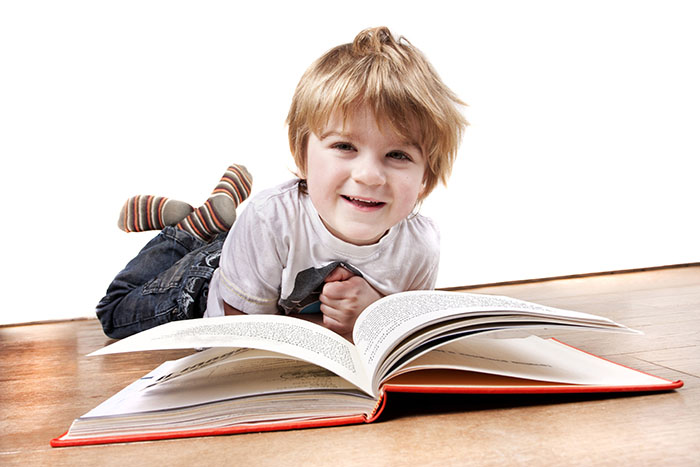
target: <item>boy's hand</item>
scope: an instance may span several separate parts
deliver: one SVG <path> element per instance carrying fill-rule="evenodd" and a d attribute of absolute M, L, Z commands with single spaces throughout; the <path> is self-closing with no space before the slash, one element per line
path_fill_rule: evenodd
<path fill-rule="evenodd" d="M 352 341 L 352 332 L 356 319 L 365 308 L 382 297 L 364 278 L 360 277 L 341 267 L 337 267 L 326 277 L 325 282 L 320 298 L 323 317 L 323 325 L 329 329 Z"/>

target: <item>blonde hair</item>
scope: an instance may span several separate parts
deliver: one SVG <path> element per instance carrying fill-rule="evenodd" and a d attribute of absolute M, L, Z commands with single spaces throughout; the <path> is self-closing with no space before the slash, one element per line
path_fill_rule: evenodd
<path fill-rule="evenodd" d="M 419 145 L 428 161 L 421 200 L 432 191 L 439 181 L 445 184 L 450 174 L 467 121 L 457 107 L 465 104 L 444 84 L 423 54 L 402 37 L 395 39 L 386 26 L 362 30 L 352 42 L 333 48 L 313 63 L 306 71 L 298 83 L 287 118 L 290 148 L 302 179 L 306 173 L 306 148 L 310 132 L 319 135 L 337 111 L 345 118 L 360 107 L 367 106 L 373 111 L 377 122 L 388 121 L 398 135 Z"/>

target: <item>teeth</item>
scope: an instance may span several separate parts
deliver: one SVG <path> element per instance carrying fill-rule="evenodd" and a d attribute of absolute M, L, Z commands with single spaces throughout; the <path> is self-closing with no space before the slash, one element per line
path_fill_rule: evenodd
<path fill-rule="evenodd" d="M 383 204 L 382 202 L 372 201 L 365 200 L 349 196 L 343 196 L 347 199 L 353 202 L 368 205 L 376 205 Z"/>

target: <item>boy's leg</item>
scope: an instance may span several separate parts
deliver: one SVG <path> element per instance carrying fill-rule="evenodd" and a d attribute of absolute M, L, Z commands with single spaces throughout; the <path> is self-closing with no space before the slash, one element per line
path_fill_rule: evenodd
<path fill-rule="evenodd" d="M 206 292 L 203 303 L 196 300 L 203 298 L 195 293 L 195 287 L 196 278 L 202 278 L 208 282 L 217 266 L 223 238 L 207 243 L 182 230 L 171 227 L 166 227 L 140 251 L 114 279 L 108 288 L 105 296 L 99 303 L 96 310 L 106 335 L 115 338 L 122 338 L 127 336 L 172 320 L 200 317 L 204 308 L 199 314 L 197 307 L 206 307 Z M 207 256 L 209 263 L 199 264 Z"/>
<path fill-rule="evenodd" d="M 228 232 L 236 218 L 236 207 L 250 195 L 252 184 L 252 177 L 244 166 L 238 165 L 230 165 L 224 174 L 210 196 L 204 204 L 185 217 L 177 224 L 178 228 L 185 230 L 203 240 L 208 241 L 222 233 Z"/>
<path fill-rule="evenodd" d="M 252 177 L 245 167 L 241 165 L 235 164 L 229 166 L 210 196 L 203 205 L 196 209 L 184 202 L 163 197 L 142 195 L 134 196 L 128 199 L 121 210 L 118 222 L 118 227 L 126 232 L 138 232 L 152 230 L 160 230 L 167 226 L 174 225 L 205 241 L 209 241 L 221 233 L 228 232 L 236 217 L 236 207 L 250 195 L 252 184 Z"/>
<path fill-rule="evenodd" d="M 175 225 L 183 219 L 195 209 L 187 203 L 158 196 L 139 195 L 130 198 L 126 201 L 120 213 L 118 221 L 118 227 L 126 232 L 138 232 L 152 230 L 160 230 L 169 225 Z"/>
<path fill-rule="evenodd" d="M 235 220 L 235 209 L 250 193 L 252 178 L 244 167 L 236 165 L 229 167 L 206 204 L 198 209 L 189 216 L 214 206 L 226 208 L 223 212 L 214 213 L 226 221 L 218 231 L 213 231 L 203 238 L 180 226 L 166 227 L 118 274 L 110 285 L 105 296 L 97 306 L 97 314 L 107 335 L 114 338 L 121 338 L 173 320 L 201 317 L 205 309 L 209 282 L 218 263 L 220 252 L 226 233 Z"/>

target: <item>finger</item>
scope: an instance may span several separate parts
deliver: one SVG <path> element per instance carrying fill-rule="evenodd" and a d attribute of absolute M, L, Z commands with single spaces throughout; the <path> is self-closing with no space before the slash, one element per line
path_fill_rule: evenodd
<path fill-rule="evenodd" d="M 350 280 L 337 282 L 330 282 L 325 284 L 320 295 L 320 300 L 335 308 L 340 309 L 357 301 L 360 295 L 361 289 L 351 278 Z"/>
<path fill-rule="evenodd" d="M 344 302 L 342 298 L 332 298 L 325 295 L 321 295 L 320 298 L 321 305 L 320 306 L 321 312 L 325 315 L 337 321 L 342 321 L 344 316 L 343 309 Z"/>
<path fill-rule="evenodd" d="M 325 279 L 325 282 L 332 282 L 348 280 L 350 278 L 354 276 L 354 274 L 341 266 L 337 266 Z"/>
<path fill-rule="evenodd" d="M 323 302 L 329 302 L 326 304 L 334 305 L 330 302 L 344 297 L 344 293 L 345 287 L 342 286 L 344 285 L 334 281 L 333 282 L 329 282 L 324 285 L 319 298 Z"/>
<path fill-rule="evenodd" d="M 341 320 L 341 317 L 337 311 L 322 304 L 321 309 L 323 313 L 323 326 L 339 334 L 344 335 L 350 333 L 352 330 L 352 326 L 353 325 Z"/>

